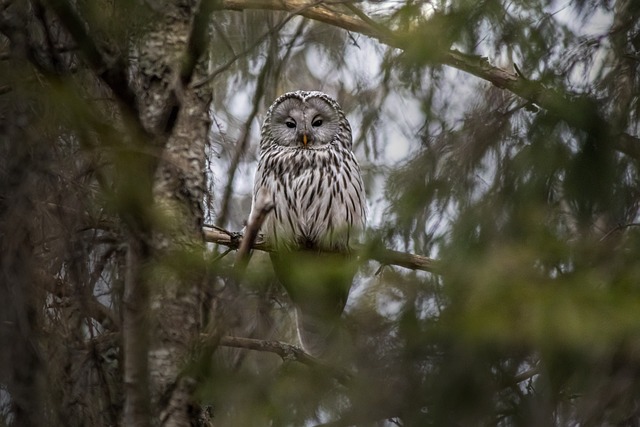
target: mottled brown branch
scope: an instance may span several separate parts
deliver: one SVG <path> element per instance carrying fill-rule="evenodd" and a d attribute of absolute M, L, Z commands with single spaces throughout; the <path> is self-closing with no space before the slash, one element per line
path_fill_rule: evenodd
<path fill-rule="evenodd" d="M 386 249 L 383 248 L 372 251 L 365 254 L 366 258 L 377 261 L 384 265 L 395 265 L 409 269 L 425 271 L 434 273 L 438 272 L 437 261 L 425 256 Z M 213 227 L 208 225 L 203 229 L 204 237 L 206 242 L 219 244 L 237 250 L 244 239 L 242 233 L 228 231 L 218 227 Z M 267 252 L 273 252 L 274 248 L 270 247 L 258 234 L 250 248 Z"/>
<path fill-rule="evenodd" d="M 437 273 L 437 261 L 421 255 L 407 253 L 383 248 L 370 254 L 370 259 L 377 261 L 384 265 L 395 265 L 409 269 L 426 271 L 428 272 Z"/>
<path fill-rule="evenodd" d="M 294 361 L 313 366 L 319 364 L 318 360 L 300 348 L 293 345 L 277 341 L 270 341 L 248 338 L 229 336 L 224 336 L 220 338 L 219 345 L 227 347 L 241 348 L 251 350 L 273 353 L 279 355 L 284 361 Z"/>
<path fill-rule="evenodd" d="M 334 368 L 324 363 L 318 359 L 310 355 L 300 348 L 289 344 L 277 341 L 271 341 L 240 337 L 228 336 L 224 336 L 220 338 L 219 345 L 227 347 L 239 348 L 257 351 L 273 353 L 278 355 L 285 361 L 293 361 L 301 363 L 314 368 L 318 368 L 329 371 L 331 375 L 335 378 L 342 384 L 346 384 L 349 380 L 350 376 L 346 371 Z"/>
<path fill-rule="evenodd" d="M 433 57 L 440 63 L 453 67 L 490 82 L 498 87 L 509 91 L 550 112 L 575 128 L 589 132 L 596 130 L 612 137 L 611 143 L 616 150 L 640 161 L 640 139 L 625 133 L 616 132 L 602 116 L 597 107 L 597 102 L 592 98 L 546 87 L 542 83 L 526 79 L 514 71 L 510 71 L 491 65 L 487 57 L 465 54 L 454 49 L 443 51 Z M 421 34 L 411 34 L 401 35 L 375 22 L 353 6 L 348 7 L 358 16 L 353 16 L 319 5 L 312 5 L 298 13 L 302 16 L 373 38 L 389 46 L 405 50 L 417 39 L 423 38 Z M 232 10 L 259 9 L 289 11 L 294 11 L 312 3 L 305 0 L 221 0 L 221 8 Z"/>

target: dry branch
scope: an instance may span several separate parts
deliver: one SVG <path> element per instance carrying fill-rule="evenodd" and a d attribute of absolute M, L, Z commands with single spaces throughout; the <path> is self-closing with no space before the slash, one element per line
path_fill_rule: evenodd
<path fill-rule="evenodd" d="M 307 353 L 300 348 L 289 344 L 277 341 L 272 341 L 230 336 L 224 336 L 220 338 L 219 345 L 227 347 L 239 348 L 277 354 L 285 361 L 295 361 L 316 368 L 326 370 L 342 384 L 346 384 L 351 376 L 347 372 L 328 365 Z"/>
<path fill-rule="evenodd" d="M 319 364 L 318 360 L 305 352 L 300 348 L 289 344 L 277 341 L 270 341 L 248 338 L 229 336 L 224 336 L 220 338 L 219 345 L 229 347 L 240 348 L 277 354 L 284 360 L 290 360 L 310 365 Z"/>

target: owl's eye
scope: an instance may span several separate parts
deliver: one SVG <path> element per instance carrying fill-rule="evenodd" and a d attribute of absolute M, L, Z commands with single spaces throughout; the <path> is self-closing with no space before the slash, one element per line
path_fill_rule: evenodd
<path fill-rule="evenodd" d="M 290 119 L 285 121 L 285 125 L 289 128 L 295 128 L 296 126 L 296 122 L 294 120 Z"/>
<path fill-rule="evenodd" d="M 312 124 L 313 127 L 317 127 L 321 126 L 323 122 L 322 119 L 317 119 L 313 121 Z"/>

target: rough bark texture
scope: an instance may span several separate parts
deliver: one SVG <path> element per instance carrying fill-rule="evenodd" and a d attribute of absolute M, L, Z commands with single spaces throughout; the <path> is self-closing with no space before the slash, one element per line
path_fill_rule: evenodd
<path fill-rule="evenodd" d="M 154 203 L 160 218 L 160 229 L 153 235 L 154 259 L 162 260 L 185 251 L 196 253 L 202 240 L 201 226 L 203 214 L 205 147 L 208 126 L 207 113 L 209 98 L 205 92 L 199 92 L 188 87 L 192 75 L 200 71 L 195 65 L 198 58 L 190 58 L 195 53 L 189 50 L 197 12 L 201 12 L 198 1 L 172 1 L 155 4 L 159 17 L 150 31 L 140 40 L 135 52 L 134 74 L 143 127 L 163 144 L 153 186 Z M 195 380 L 181 375 L 187 355 L 200 331 L 200 280 L 196 277 L 185 278 L 180 271 L 162 271 L 150 283 L 149 313 L 151 325 L 151 337 L 148 355 L 152 404 L 160 415 L 159 424 L 170 426 L 190 425 L 193 404 L 191 396 Z M 185 73 L 184 62 L 193 64 L 193 68 Z"/>

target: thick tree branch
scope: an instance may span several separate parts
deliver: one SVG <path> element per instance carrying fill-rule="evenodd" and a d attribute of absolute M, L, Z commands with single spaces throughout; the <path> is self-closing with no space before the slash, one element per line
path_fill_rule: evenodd
<path fill-rule="evenodd" d="M 426 271 L 434 273 L 438 273 L 437 261 L 433 259 L 417 254 L 408 253 L 382 248 L 383 249 L 375 250 L 369 254 L 370 259 L 377 261 L 384 265 L 395 265 L 409 269 Z"/>
<path fill-rule="evenodd" d="M 270 341 L 248 338 L 229 336 L 224 336 L 220 338 L 219 345 L 229 347 L 240 348 L 277 354 L 284 360 L 289 361 L 294 361 L 313 366 L 319 364 L 318 360 L 305 352 L 300 348 L 289 344 L 277 341 Z"/>
<path fill-rule="evenodd" d="M 490 82 L 496 86 L 509 91 L 550 112 L 575 128 L 588 132 L 597 131 L 612 138 L 611 142 L 615 149 L 635 159 L 640 161 L 640 139 L 625 133 L 616 132 L 598 110 L 596 101 L 588 96 L 575 94 L 546 87 L 540 82 L 529 80 L 515 72 L 492 66 L 487 58 L 476 55 L 465 54 L 455 50 L 445 50 L 433 56 L 439 63 L 453 67 Z M 349 15 L 321 5 L 314 5 L 303 10 L 299 15 L 350 31 L 374 38 L 386 45 L 404 50 L 410 49 L 413 42 L 424 38 L 422 33 L 401 35 L 372 20 L 351 4 L 348 8 L 358 16 Z M 221 8 L 232 10 L 259 9 L 293 11 L 310 4 L 308 0 L 220 0 Z"/>
<path fill-rule="evenodd" d="M 364 257 L 377 261 L 384 265 L 395 265 L 409 269 L 425 271 L 434 273 L 438 272 L 437 261 L 433 259 L 420 255 L 396 251 L 382 248 L 363 252 Z M 236 232 L 231 232 L 218 227 L 207 225 L 203 230 L 205 241 L 210 243 L 214 243 L 234 249 L 240 248 L 241 243 L 244 239 L 242 233 Z M 255 249 L 267 252 L 271 252 L 275 250 L 270 246 L 258 235 L 251 245 L 251 249 Z"/>

